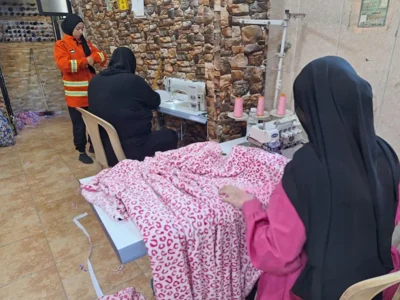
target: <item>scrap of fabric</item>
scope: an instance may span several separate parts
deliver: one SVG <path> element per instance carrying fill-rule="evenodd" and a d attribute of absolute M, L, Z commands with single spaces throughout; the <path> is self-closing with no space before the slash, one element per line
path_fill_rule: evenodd
<path fill-rule="evenodd" d="M 219 144 L 212 142 L 194 144 L 173 151 L 158 153 L 142 162 L 126 160 L 111 169 L 103 170 L 88 184 L 82 186 L 82 195 L 90 202 L 99 206 L 114 220 L 132 219 L 138 227 L 144 238 L 151 264 L 154 281 L 154 286 L 157 299 L 211 300 L 230 299 L 243 299 L 251 290 L 261 273 L 252 266 L 246 248 L 244 219 L 240 211 L 223 202 L 218 194 L 219 189 L 224 185 L 231 184 L 246 190 L 259 199 L 266 209 L 270 195 L 281 179 L 287 159 L 282 156 L 268 153 L 260 149 L 236 146 L 228 156 L 223 156 Z"/>

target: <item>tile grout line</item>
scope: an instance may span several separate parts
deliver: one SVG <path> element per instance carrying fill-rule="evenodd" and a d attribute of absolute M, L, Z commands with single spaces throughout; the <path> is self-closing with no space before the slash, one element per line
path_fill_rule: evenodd
<path fill-rule="evenodd" d="M 68 163 L 67 162 L 63 157 L 61 154 L 61 150 L 58 149 L 54 147 L 55 150 L 65 164 L 72 175 L 78 182 L 79 186 L 80 185 L 80 181 L 79 180 Z M 64 286 L 63 282 L 59 273 L 57 262 L 55 259 L 51 249 L 50 245 L 49 243 L 50 250 L 53 256 L 53 260 L 54 260 L 57 272 L 58 276 L 59 274 L 60 281 L 63 287 L 64 292 L 66 296 L 66 299 L 69 299 Z M 92 252 L 98 246 L 108 242 L 109 241 L 104 241 L 104 242 L 97 245 L 93 245 Z M 85 252 L 80 253 L 76 255 L 70 257 L 69 259 L 76 257 L 83 254 L 83 253 L 87 252 L 85 249 Z M 49 135 L 44 132 L 44 133 L 47 137 L 47 139 L 49 139 Z M 47 235 L 46 238 L 47 240 Z"/>
<path fill-rule="evenodd" d="M 40 223 L 42 229 L 42 233 L 45 237 L 48 246 L 53 260 L 53 264 L 50 268 L 54 266 L 56 268 L 57 274 L 64 292 L 66 299 L 69 299 L 67 292 L 60 274 L 59 269 L 58 263 L 61 262 L 56 260 L 52 249 L 50 246 L 49 240 L 45 230 L 44 224 L 40 214 L 37 208 L 37 203 L 35 200 L 33 185 L 28 183 L 27 176 L 29 173 L 23 166 L 23 162 L 20 153 L 20 147 L 15 147 L 17 154 L 15 158 L 19 161 L 21 168 L 21 173 L 17 175 L 19 176 L 23 175 L 23 179 L 25 180 L 26 187 L 25 191 L 29 192 L 30 201 L 32 206 L 35 211 Z M 51 143 L 49 134 L 42 129 L 41 128 L 37 128 L 38 131 L 42 133 L 43 139 L 46 139 L 46 143 L 50 148 L 54 149 L 57 154 L 61 159 L 61 160 L 67 167 L 71 175 L 71 179 L 77 180 L 79 184 L 78 174 L 77 176 L 68 162 L 67 162 L 61 154 L 62 150 L 55 147 Z M 140 269 L 140 273 L 133 277 L 128 279 L 122 283 L 117 284 L 104 293 L 107 293 L 119 286 L 124 285 L 129 281 L 136 278 L 141 275 L 146 276 L 143 270 L 136 263 L 136 267 Z M 45 269 L 27 274 L 24 276 L 10 282 L 3 286 L 5 286 L 22 279 L 47 269 L 46 267 Z M 0 246 L 0 248 L 14 243 L 26 239 L 33 237 L 37 235 L 33 235 L 11 243 Z M 93 249 L 110 242 L 107 240 L 103 242 L 96 245 L 93 245 Z M 83 252 L 70 257 L 63 260 L 69 260 L 75 257 L 87 252 L 85 249 Z M 15 192 L 11 192 L 0 196 L 3 196 L 11 194 L 15 194 Z M 58 199 L 61 200 L 62 198 Z"/>
<path fill-rule="evenodd" d="M 23 169 L 25 180 L 28 186 L 30 198 L 33 203 L 34 208 L 41 225 L 47 244 L 48 247 L 52 256 L 53 262 L 57 272 L 58 277 L 66 299 L 69 299 L 65 289 L 64 284 L 60 275 L 57 264 L 55 259 L 54 254 L 50 246 L 50 244 L 41 218 L 36 207 L 34 199 L 31 188 L 28 183 L 26 179 L 26 176 L 25 169 Z M 20 161 L 22 166 L 22 160 L 20 156 L 19 151 L 17 150 Z M 42 130 L 41 131 L 46 135 L 47 143 L 48 141 L 48 137 L 46 133 Z"/>

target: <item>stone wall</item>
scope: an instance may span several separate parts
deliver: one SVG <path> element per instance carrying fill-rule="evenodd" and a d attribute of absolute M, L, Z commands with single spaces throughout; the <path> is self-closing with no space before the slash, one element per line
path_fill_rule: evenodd
<path fill-rule="evenodd" d="M 205 80 L 207 88 L 208 127 L 185 122 L 185 134 L 189 136 L 189 140 L 204 140 L 204 136 L 214 140 L 222 141 L 242 136 L 245 126 L 244 122 L 236 123 L 227 117 L 227 112 L 232 110 L 233 96 L 245 96 L 246 109 L 252 106 L 263 89 L 263 73 L 261 68 L 251 68 L 247 66 L 259 66 L 265 58 L 265 33 L 257 26 L 239 26 L 237 18 L 266 18 L 269 0 L 258 1 L 248 0 L 145 0 L 145 10 L 148 15 L 147 19 L 136 19 L 127 11 L 118 11 L 116 0 L 111 0 L 114 9 L 107 11 L 105 2 L 100 0 L 74 0 L 73 5 L 76 12 L 83 16 L 86 24 L 88 38 L 96 45 L 111 54 L 113 47 L 126 46 L 133 50 L 137 58 L 137 72 L 152 85 L 161 55 L 165 60 L 163 76 L 184 78 L 192 80 Z M 165 123 L 167 127 L 180 130 L 182 120 L 166 116 Z M 161 80 L 158 87 L 163 88 Z"/>
<path fill-rule="evenodd" d="M 45 110 L 43 99 L 39 84 L 39 79 L 36 74 L 33 62 L 30 56 L 30 49 L 33 49 L 39 74 L 42 80 L 44 90 L 48 105 L 50 110 L 58 111 L 62 111 L 66 109 L 62 80 L 61 73 L 57 68 L 53 58 L 54 42 L 29 43 L 23 42 L 13 43 L 8 42 L 4 43 L 0 43 L 0 65 L 3 71 L 12 107 L 14 112 L 29 111 L 41 111 Z"/>
<path fill-rule="evenodd" d="M 235 122 L 227 116 L 228 111 L 233 111 L 234 97 L 244 97 L 244 106 L 246 110 L 256 106 L 258 96 L 263 94 L 264 82 L 264 73 L 261 67 L 266 57 L 267 49 L 266 42 L 267 32 L 259 26 L 253 25 L 244 26 L 239 23 L 239 19 L 267 19 L 269 7 L 269 0 L 262 0 L 258 1 L 252 0 L 216 0 L 214 4 L 215 18 L 214 27 L 215 25 L 214 63 L 207 66 L 206 73 L 214 83 L 214 91 L 210 93 L 214 103 L 210 103 L 215 111 L 209 118 L 209 128 L 210 138 L 219 141 L 226 141 L 244 135 L 246 123 L 242 122 Z"/>

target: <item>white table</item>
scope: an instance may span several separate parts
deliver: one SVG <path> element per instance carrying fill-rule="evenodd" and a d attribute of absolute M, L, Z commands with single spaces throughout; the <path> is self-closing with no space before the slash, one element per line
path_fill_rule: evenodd
<path fill-rule="evenodd" d="M 207 124 L 207 113 L 200 111 L 195 111 L 191 110 L 184 105 L 179 103 L 169 102 L 170 96 L 168 92 L 163 90 L 156 90 L 156 92 L 160 94 L 161 102 L 160 106 L 157 110 L 158 112 L 166 114 L 183 119 L 193 121 L 202 124 Z M 177 94 L 177 99 L 182 95 Z"/>
<path fill-rule="evenodd" d="M 115 221 L 109 218 L 105 212 L 99 207 L 95 205 L 92 205 L 93 209 L 97 216 L 122 264 L 124 264 L 137 259 L 146 255 L 147 251 L 141 235 L 136 225 L 133 221 Z M 226 142 L 220 144 L 221 149 L 225 154 L 229 154 L 234 146 L 247 142 L 246 136 L 241 138 Z M 288 157 L 291 157 L 294 151 L 293 149 L 283 151 L 289 151 L 283 154 Z M 89 177 L 80 180 L 81 183 L 87 183 L 94 177 Z"/>

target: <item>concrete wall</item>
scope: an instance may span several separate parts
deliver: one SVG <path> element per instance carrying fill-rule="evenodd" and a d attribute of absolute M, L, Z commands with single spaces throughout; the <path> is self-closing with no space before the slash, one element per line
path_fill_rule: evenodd
<path fill-rule="evenodd" d="M 316 58 L 327 55 L 336 55 L 344 57 L 352 64 L 359 74 L 371 83 L 374 92 L 375 121 L 378 134 L 385 138 L 400 155 L 400 102 L 397 97 L 400 90 L 400 41 L 398 41 L 398 31 L 400 23 L 400 0 L 391 0 L 387 19 L 385 27 L 365 29 L 357 28 L 361 4 L 361 0 L 271 0 L 270 19 L 283 19 L 284 9 L 288 9 L 292 12 L 302 12 L 307 14 L 305 19 L 291 21 L 288 31 L 288 41 L 292 43 L 292 47 L 285 57 L 282 92 L 287 93 L 289 100 L 289 107 L 292 107 L 292 85 L 296 76 L 307 63 Z M 267 74 L 269 81 L 267 85 L 269 106 L 273 98 L 275 83 L 277 60 L 274 56 L 281 39 L 281 28 L 271 27 L 269 38 L 268 67 Z"/>

